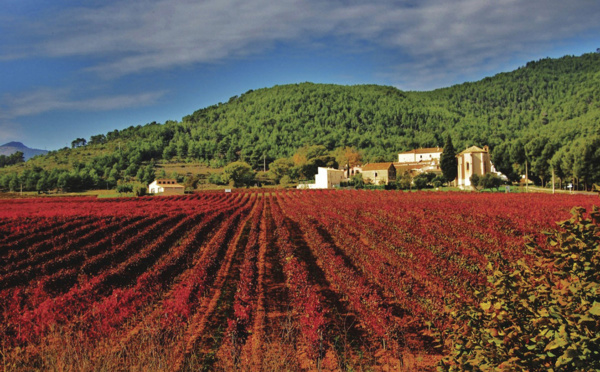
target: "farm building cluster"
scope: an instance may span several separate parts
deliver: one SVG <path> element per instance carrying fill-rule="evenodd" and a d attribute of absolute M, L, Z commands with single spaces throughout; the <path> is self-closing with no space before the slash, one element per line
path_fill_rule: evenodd
<path fill-rule="evenodd" d="M 361 166 L 352 167 L 348 169 L 318 168 L 318 173 L 315 177 L 315 183 L 301 184 L 297 188 L 312 189 L 325 189 L 339 186 L 343 182 L 347 181 L 353 176 L 360 173 L 366 182 L 376 185 L 386 185 L 397 180 L 396 179 L 407 172 L 413 176 L 422 173 L 430 173 L 441 174 L 440 161 L 443 147 L 415 149 L 398 154 L 398 162 L 369 163 Z M 455 185 L 461 188 L 471 187 L 471 176 L 476 175 L 483 176 L 489 173 L 498 173 L 491 162 L 488 145 L 481 148 L 473 145 L 456 155 L 458 162 L 458 174 Z"/>
<path fill-rule="evenodd" d="M 384 162 L 372 163 L 341 169 L 319 167 L 313 183 L 302 183 L 298 185 L 298 189 L 328 189 L 339 187 L 342 183 L 347 182 L 355 175 L 360 174 L 366 183 L 376 185 L 386 185 L 397 180 L 407 173 L 414 177 L 421 173 L 433 173 L 441 176 L 440 160 L 444 148 L 436 147 L 434 148 L 421 148 L 408 151 L 398 154 L 398 162 Z M 471 179 L 473 175 L 483 176 L 489 173 L 495 173 L 499 175 L 492 164 L 488 146 L 481 148 L 473 145 L 456 155 L 457 159 L 457 177 L 454 181 L 454 185 L 463 188 L 471 187 Z M 148 186 L 148 194 L 178 195 L 184 194 L 185 187 L 173 179 L 157 179 Z"/>

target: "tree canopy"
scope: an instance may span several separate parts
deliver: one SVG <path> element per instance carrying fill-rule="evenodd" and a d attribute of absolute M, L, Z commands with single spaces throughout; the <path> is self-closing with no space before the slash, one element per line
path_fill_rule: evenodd
<path fill-rule="evenodd" d="M 225 167 L 223 171 L 222 180 L 225 184 L 229 183 L 236 187 L 246 186 L 250 186 L 254 180 L 255 174 L 250 165 L 244 162 L 233 162 Z"/>
<path fill-rule="evenodd" d="M 16 151 L 16 152 L 10 155 L 0 155 L 0 167 L 3 167 L 20 163 L 24 162 L 24 153 L 20 151 Z"/>
<path fill-rule="evenodd" d="M 534 61 L 514 71 L 500 74 L 482 80 L 427 92 L 403 92 L 393 87 L 372 85 L 345 86 L 307 83 L 284 85 L 250 91 L 218 104 L 198 110 L 179 121 L 155 122 L 92 136 L 89 141 L 79 138 L 71 142 L 74 148 L 52 151 L 37 163 L 43 170 L 32 176 L 20 168 L 5 167 L 0 172 L 0 188 L 8 189 L 13 178 L 30 178 L 30 186 L 43 178 L 50 187 L 56 187 L 54 171 L 71 173 L 82 187 L 114 187 L 119 179 L 149 175 L 139 170 L 152 161 L 196 161 L 216 168 L 241 160 L 257 170 L 280 159 L 290 159 L 294 162 L 292 178 L 311 178 L 318 166 L 348 163 L 340 154 L 349 148 L 358 153 L 362 162 L 394 161 L 398 153 L 420 147 L 444 147 L 444 139 L 450 137 L 457 152 L 471 145 L 490 147 L 494 166 L 513 181 L 518 180 L 527 162 L 531 178 L 540 184 L 549 182 L 553 170 L 562 179 L 589 185 L 600 180 L 597 145 L 600 140 L 600 54 L 590 53 L 584 55 Z M 72 155 L 82 149 L 91 154 L 77 165 Z"/>
<path fill-rule="evenodd" d="M 443 151 L 440 157 L 440 167 L 445 179 L 449 182 L 453 181 L 457 178 L 458 172 L 457 165 L 458 167 L 458 161 L 456 157 L 456 151 L 453 145 L 451 137 L 448 135 L 445 142 L 444 146 Z"/>

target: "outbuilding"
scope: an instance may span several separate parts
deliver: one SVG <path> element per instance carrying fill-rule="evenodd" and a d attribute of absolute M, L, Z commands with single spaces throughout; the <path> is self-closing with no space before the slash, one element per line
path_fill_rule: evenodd
<path fill-rule="evenodd" d="M 323 167 L 318 167 L 318 172 L 315 176 L 315 184 L 302 184 L 298 185 L 297 189 L 331 189 L 335 187 L 339 187 L 341 183 L 344 178 L 344 171 L 336 169 Z"/>
<path fill-rule="evenodd" d="M 387 162 L 383 163 L 373 163 L 367 164 L 362 167 L 362 177 L 365 182 L 369 180 L 375 185 L 385 185 L 396 180 L 396 168 L 392 162 Z"/>

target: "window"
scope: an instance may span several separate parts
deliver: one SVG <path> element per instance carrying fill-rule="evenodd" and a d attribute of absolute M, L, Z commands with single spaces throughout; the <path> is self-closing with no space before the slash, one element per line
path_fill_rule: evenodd
<path fill-rule="evenodd" d="M 378 176 L 377 172 L 375 172 L 374 175 L 376 178 Z"/>
<path fill-rule="evenodd" d="M 469 171 L 469 164 L 467 161 L 466 166 L 466 170 Z"/>

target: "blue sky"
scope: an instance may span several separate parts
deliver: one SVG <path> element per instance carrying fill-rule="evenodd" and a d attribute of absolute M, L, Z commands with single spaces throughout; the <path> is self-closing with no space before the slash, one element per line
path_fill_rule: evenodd
<path fill-rule="evenodd" d="M 0 0 L 0 144 L 15 140 L 23 142 L 30 147 L 52 150 L 67 146 L 74 139 L 156 121 L 178 120 L 198 109 L 220 102 L 251 89 L 308 81 L 318 83 L 391 85 L 403 90 L 430 90 L 513 70 L 531 60 L 594 52 L 600 45 L 600 2 L 596 0 L 376 0 L 368 1 L 340 0 L 333 1 L 301 0 L 103 0 Z"/>

